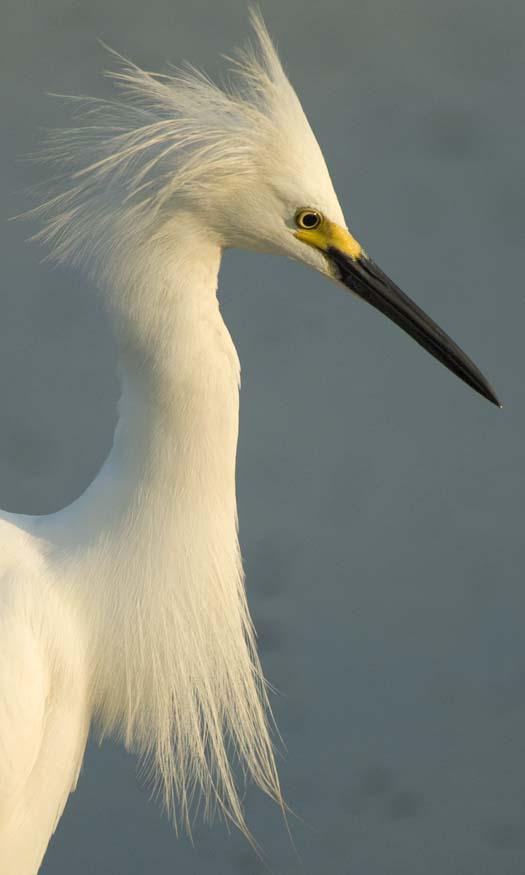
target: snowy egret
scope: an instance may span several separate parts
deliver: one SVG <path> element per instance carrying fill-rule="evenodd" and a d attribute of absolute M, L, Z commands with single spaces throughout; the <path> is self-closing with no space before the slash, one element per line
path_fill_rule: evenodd
<path fill-rule="evenodd" d="M 80 498 L 62 511 L 40 518 L 3 514 L 0 523 L 2 566 L 0 614 L 0 875 L 35 875 L 51 835 L 77 779 L 90 727 L 119 737 L 150 764 L 170 810 L 187 824 L 193 803 L 218 807 L 242 829 L 246 828 L 229 752 L 260 787 L 282 803 L 272 748 L 268 704 L 246 601 L 238 542 L 235 488 L 239 370 L 237 353 L 219 312 L 216 291 L 222 249 L 233 246 L 282 254 L 305 263 L 369 301 L 478 392 L 497 404 L 491 386 L 464 353 L 377 268 L 347 229 L 322 154 L 259 16 L 252 16 L 257 45 L 235 56 L 236 83 L 224 91 L 192 69 L 156 76 L 122 60 L 112 77 L 121 94 L 111 100 L 79 100 L 84 112 L 75 128 L 52 135 L 45 153 L 61 177 L 58 190 L 32 214 L 42 222 L 37 236 L 47 243 L 55 260 L 77 263 L 102 288 L 118 342 L 122 380 L 119 423 L 111 453 L 99 474 Z"/>

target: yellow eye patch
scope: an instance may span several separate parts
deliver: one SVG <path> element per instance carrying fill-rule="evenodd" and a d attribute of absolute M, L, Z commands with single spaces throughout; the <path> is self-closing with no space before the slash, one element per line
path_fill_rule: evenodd
<path fill-rule="evenodd" d="M 320 217 L 320 221 L 315 227 L 307 228 L 302 225 L 294 232 L 295 237 L 305 243 L 326 252 L 330 249 L 336 249 L 355 260 L 361 256 L 363 252 L 361 245 L 352 236 L 347 230 L 323 217 Z M 312 210 L 310 211 L 302 210 L 297 214 L 300 216 L 305 213 L 316 213 Z"/>

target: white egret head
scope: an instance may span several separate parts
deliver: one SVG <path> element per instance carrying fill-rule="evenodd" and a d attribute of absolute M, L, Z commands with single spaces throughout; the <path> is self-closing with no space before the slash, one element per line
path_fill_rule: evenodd
<path fill-rule="evenodd" d="M 237 247 L 282 254 L 305 263 L 341 283 L 384 313 L 458 376 L 495 404 L 499 401 L 483 375 L 454 342 L 377 268 L 348 230 L 323 157 L 296 94 L 286 76 L 259 14 L 251 13 L 257 45 L 236 55 L 231 85 L 223 90 L 192 68 L 168 76 L 149 73 L 124 60 L 119 72 L 109 74 L 123 93 L 123 100 L 88 100 L 81 126 L 52 135 L 46 155 L 58 163 L 67 181 L 58 194 L 37 210 L 46 221 L 40 236 L 51 244 L 54 258 L 81 261 L 94 274 L 127 259 L 129 254 L 172 231 L 175 245 L 181 223 L 197 229 L 219 247 Z"/>

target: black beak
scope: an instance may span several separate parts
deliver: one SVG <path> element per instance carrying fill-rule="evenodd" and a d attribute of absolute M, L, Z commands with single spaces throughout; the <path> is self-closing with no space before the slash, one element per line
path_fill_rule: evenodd
<path fill-rule="evenodd" d="M 491 386 L 476 366 L 458 346 L 407 296 L 364 254 L 355 259 L 332 247 L 326 253 L 337 272 L 338 279 L 353 292 L 379 310 L 398 325 L 445 366 L 476 391 L 497 406 L 501 406 Z"/>

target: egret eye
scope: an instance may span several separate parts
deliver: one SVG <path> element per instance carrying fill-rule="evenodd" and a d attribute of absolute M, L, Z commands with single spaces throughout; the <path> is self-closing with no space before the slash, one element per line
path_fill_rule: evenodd
<path fill-rule="evenodd" d="M 321 214 L 315 210 L 302 208 L 295 214 L 295 221 L 298 228 L 309 230 L 317 228 L 320 224 L 322 220 Z"/>

